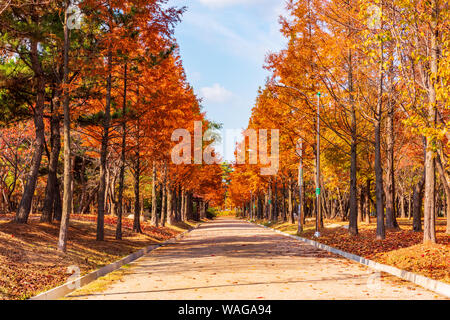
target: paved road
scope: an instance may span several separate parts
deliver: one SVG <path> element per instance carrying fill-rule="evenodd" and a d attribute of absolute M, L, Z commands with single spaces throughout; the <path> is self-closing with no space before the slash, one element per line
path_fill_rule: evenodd
<path fill-rule="evenodd" d="M 216 300 L 227 299 L 432 299 L 441 298 L 434 293 L 391 276 L 383 275 L 356 263 L 263 228 L 233 218 L 221 218 L 212 222 L 206 223 L 187 235 L 177 243 L 162 247 L 139 259 L 126 269 L 122 279 L 114 281 L 105 291 L 87 295 L 76 291 L 71 296 L 76 299 L 208 299 Z"/>

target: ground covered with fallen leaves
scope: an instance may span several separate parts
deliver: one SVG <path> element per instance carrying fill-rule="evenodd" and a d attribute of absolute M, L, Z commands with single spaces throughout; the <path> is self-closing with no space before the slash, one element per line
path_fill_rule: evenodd
<path fill-rule="evenodd" d="M 32 215 L 27 225 L 19 224 L 10 221 L 10 217 L 2 215 L 0 221 L 0 299 L 25 299 L 64 283 L 71 274 L 67 267 L 76 266 L 83 275 L 120 259 L 146 246 L 158 243 L 173 237 L 191 227 L 193 223 L 183 224 L 161 228 L 152 227 L 146 222 L 142 223 L 143 234 L 131 233 L 133 220 L 124 218 L 123 241 L 115 241 L 115 217 L 105 216 L 105 241 L 101 242 L 96 241 L 96 216 L 84 215 L 75 215 L 71 216 L 67 251 L 67 255 L 61 255 L 56 249 L 59 228 L 59 224 L 51 224 L 39 223 L 38 216 Z"/>
<path fill-rule="evenodd" d="M 376 239 L 376 223 L 359 223 L 359 235 L 351 236 L 345 226 L 349 223 L 335 220 L 324 221 L 325 228 L 321 230 L 321 235 L 319 239 L 314 237 L 315 227 L 314 219 L 307 219 L 306 226 L 300 236 L 317 241 L 335 248 L 351 253 L 385 264 L 422 275 L 437 280 L 450 283 L 450 235 L 446 235 L 446 219 L 438 219 L 436 223 L 436 229 L 437 245 L 422 245 L 423 232 L 412 232 L 412 220 L 404 219 L 398 219 L 400 230 L 386 230 L 386 239 L 381 241 Z M 275 229 L 295 235 L 297 231 L 297 224 L 281 223 L 272 223 L 261 221 L 256 221 Z"/>

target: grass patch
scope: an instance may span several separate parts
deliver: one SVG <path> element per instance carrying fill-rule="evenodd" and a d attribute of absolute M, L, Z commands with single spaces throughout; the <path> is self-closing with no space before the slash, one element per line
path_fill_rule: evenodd
<path fill-rule="evenodd" d="M 184 222 L 177 222 L 173 225 L 169 225 L 168 227 L 178 232 L 183 232 L 191 229 L 195 227 L 198 223 L 197 221 L 186 221 Z"/>
<path fill-rule="evenodd" d="M 236 216 L 236 212 L 233 210 L 226 210 L 222 211 L 217 211 L 215 215 L 217 217 L 229 217 L 233 216 L 234 217 Z"/>
<path fill-rule="evenodd" d="M 107 290 L 114 282 L 121 281 L 123 277 L 128 273 L 126 269 L 130 269 L 130 265 L 125 265 L 125 266 L 104 276 L 103 276 L 70 294 L 66 297 L 62 298 L 62 300 L 69 300 L 72 298 L 85 296 L 103 292 Z"/>

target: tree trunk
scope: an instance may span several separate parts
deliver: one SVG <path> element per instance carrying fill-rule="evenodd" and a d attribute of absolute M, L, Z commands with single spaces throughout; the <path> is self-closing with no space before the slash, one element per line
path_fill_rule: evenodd
<path fill-rule="evenodd" d="M 156 180 L 157 176 L 156 161 L 153 161 L 152 178 L 152 206 L 151 223 L 153 226 L 158 227 L 159 223 L 158 219 L 157 206 L 157 185 Z"/>
<path fill-rule="evenodd" d="M 268 194 L 266 191 L 264 194 L 263 212 L 263 220 L 267 220 L 269 219 L 268 216 Z"/>
<path fill-rule="evenodd" d="M 283 181 L 282 194 L 282 201 L 281 218 L 282 222 L 286 222 L 287 218 L 286 211 L 286 185 Z"/>
<path fill-rule="evenodd" d="M 116 240 L 122 240 L 122 228 L 123 206 L 123 200 L 124 184 L 125 172 L 126 150 L 126 123 L 125 116 L 127 104 L 127 72 L 128 66 L 125 62 L 124 69 L 124 84 L 122 112 L 122 133 L 121 156 L 120 168 L 119 181 L 119 185 L 117 207 L 117 219 L 116 232 L 115 236 Z"/>
<path fill-rule="evenodd" d="M 55 187 L 54 206 L 53 219 L 57 221 L 61 221 L 62 217 L 62 204 L 60 186 L 61 184 L 59 180 L 57 179 L 56 185 Z"/>
<path fill-rule="evenodd" d="M 43 210 L 40 221 L 50 223 L 53 219 L 53 214 L 55 205 L 57 184 L 57 173 L 59 156 L 61 147 L 60 134 L 60 122 L 59 115 L 57 111 L 53 110 L 50 122 L 51 132 L 51 136 L 50 140 L 51 150 L 49 162 L 49 170 L 46 188 L 46 192 L 44 201 Z"/>
<path fill-rule="evenodd" d="M 200 219 L 204 219 L 208 218 L 206 216 L 206 203 L 204 201 L 200 201 Z"/>
<path fill-rule="evenodd" d="M 257 219 L 262 219 L 263 210 L 262 199 L 261 200 L 261 196 L 259 193 L 257 200 Z"/>
<path fill-rule="evenodd" d="M 174 215 L 173 196 L 173 192 L 171 187 L 168 183 L 166 187 L 167 201 L 167 221 L 171 226 L 174 222 Z M 162 226 L 165 226 L 165 222 L 166 221 L 162 220 Z"/>
<path fill-rule="evenodd" d="M 381 164 L 381 128 L 383 109 L 383 80 L 384 76 L 383 65 L 384 61 L 383 56 L 383 44 L 380 40 L 379 49 L 380 60 L 379 65 L 379 74 L 378 93 L 374 127 L 375 131 L 375 164 L 376 190 L 376 212 L 377 220 L 376 237 L 379 241 L 385 239 L 384 209 L 383 189 L 383 172 Z"/>
<path fill-rule="evenodd" d="M 437 166 L 441 180 L 442 183 L 444 188 L 446 200 L 446 220 L 447 218 L 446 234 L 450 234 L 450 178 L 442 164 L 442 160 L 443 156 L 438 156 L 436 160 Z"/>
<path fill-rule="evenodd" d="M 395 202 L 395 187 L 394 164 L 394 142 L 395 144 L 394 135 L 394 104 L 391 97 L 389 97 L 388 107 L 387 128 L 387 161 L 386 194 L 386 229 L 400 229 L 396 219 Z"/>
<path fill-rule="evenodd" d="M 290 225 L 295 223 L 293 211 L 293 187 L 292 178 L 289 178 L 288 185 L 288 215 Z"/>
<path fill-rule="evenodd" d="M 176 220 L 177 222 L 182 220 L 182 190 L 181 186 L 178 186 L 177 197 L 177 205 Z"/>
<path fill-rule="evenodd" d="M 435 226 L 435 190 L 436 178 L 435 173 L 436 165 L 434 148 L 436 144 L 436 138 L 428 136 L 426 139 L 425 178 L 424 211 L 424 232 L 423 243 L 436 243 Z M 428 125 L 434 129 L 436 125 L 437 110 L 435 84 L 439 81 L 434 77 L 437 77 L 439 48 L 438 43 L 438 30 L 437 26 L 438 14 L 438 9 L 437 0 L 431 0 L 431 6 L 432 18 L 430 22 L 431 47 L 430 50 L 431 55 L 430 60 L 430 72 L 428 92 L 428 98 L 429 102 L 428 111 Z"/>
<path fill-rule="evenodd" d="M 186 192 L 183 186 L 181 194 L 181 217 L 183 222 L 186 221 L 187 221 L 187 217 L 186 202 Z"/>
<path fill-rule="evenodd" d="M 193 219 L 192 214 L 192 199 L 190 191 L 187 191 L 186 194 L 185 204 L 186 210 L 186 214 L 187 220 L 191 220 Z"/>
<path fill-rule="evenodd" d="M 84 156 L 82 159 L 82 166 L 80 172 L 80 182 L 82 189 L 80 199 L 76 210 L 77 214 L 81 214 L 87 200 L 88 195 L 87 188 L 87 182 L 85 178 L 86 162 L 87 162 Z"/>
<path fill-rule="evenodd" d="M 273 214 L 274 208 L 273 203 L 272 190 L 272 186 L 271 182 L 269 182 L 268 197 L 268 201 L 269 209 L 268 216 L 270 221 L 274 221 Z"/>
<path fill-rule="evenodd" d="M 401 218 L 406 218 L 405 201 L 405 197 L 403 193 L 400 197 L 400 200 Z"/>
<path fill-rule="evenodd" d="M 164 163 L 163 174 L 163 179 L 161 187 L 162 191 L 162 197 L 161 216 L 161 225 L 165 227 L 166 218 L 168 213 L 167 209 L 168 209 L 167 187 L 167 167 L 166 163 Z"/>
<path fill-rule="evenodd" d="M 29 216 L 35 191 L 44 148 L 44 140 L 45 142 L 43 115 L 45 99 L 45 80 L 41 68 L 38 55 L 38 44 L 35 40 L 31 40 L 31 53 L 30 55 L 37 84 L 37 95 L 33 118 L 34 122 L 36 138 L 34 153 L 32 159 L 28 176 L 22 197 L 16 213 L 15 222 L 26 224 Z"/>
<path fill-rule="evenodd" d="M 111 116 L 110 112 L 111 104 L 111 97 L 112 75 L 112 53 L 109 49 L 107 60 L 108 66 L 108 71 L 107 84 L 105 113 L 103 121 L 103 135 L 101 144 L 100 163 L 100 173 L 98 197 L 97 201 L 98 205 L 97 230 L 97 235 L 96 237 L 97 241 L 104 241 L 104 221 L 105 209 L 106 187 L 107 159 L 108 146 L 109 138 L 109 133 Z"/>
<path fill-rule="evenodd" d="M 363 188 L 361 188 L 360 193 L 359 201 L 358 212 L 358 222 L 362 222 L 363 221 L 364 213 L 364 193 Z"/>
<path fill-rule="evenodd" d="M 425 182 L 425 177 L 426 173 L 425 168 L 421 179 L 416 185 L 413 192 L 413 231 L 417 232 L 421 232 L 422 230 L 421 218 L 422 204 L 422 198 L 423 190 Z"/>
<path fill-rule="evenodd" d="M 348 63 L 349 67 L 348 74 L 349 91 L 349 95 L 351 110 L 351 142 L 350 151 L 351 155 L 350 176 L 350 202 L 349 204 L 350 208 L 349 219 L 349 233 L 352 235 L 358 235 L 357 191 L 357 133 L 356 114 L 354 102 L 353 89 L 353 75 L 352 52 L 350 48 L 348 55 Z"/>
<path fill-rule="evenodd" d="M 321 192 L 320 196 L 322 205 L 321 214 L 321 228 L 325 227 L 324 226 L 323 224 L 324 216 L 326 217 L 330 215 L 329 214 L 327 204 L 326 191 L 324 188 Z"/>
<path fill-rule="evenodd" d="M 62 252 L 66 252 L 67 239 L 67 235 L 69 224 L 69 219 L 72 207 L 72 196 L 73 198 L 71 163 L 70 114 L 70 107 L 69 109 L 70 98 L 69 93 L 67 88 L 64 88 L 64 95 L 63 109 L 64 117 L 63 125 L 64 129 L 64 162 L 63 185 L 62 214 L 59 234 L 58 247 L 58 251 Z M 69 75 L 69 60 L 70 38 L 70 31 L 68 27 L 68 14 L 66 9 L 64 28 L 64 72 L 63 81 L 65 86 L 69 85 L 68 77 Z"/>
<path fill-rule="evenodd" d="M 137 148 L 134 175 L 134 191 L 135 195 L 134 204 L 134 213 L 133 232 L 140 233 L 142 233 L 140 222 L 140 170 L 141 172 L 140 163 L 140 155 L 139 148 Z M 139 145 L 139 140 L 138 143 Z"/>

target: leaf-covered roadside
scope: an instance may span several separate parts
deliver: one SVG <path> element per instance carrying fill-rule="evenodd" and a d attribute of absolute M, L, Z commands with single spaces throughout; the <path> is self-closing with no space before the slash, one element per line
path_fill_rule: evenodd
<path fill-rule="evenodd" d="M 96 226 L 93 222 L 76 220 L 71 221 L 68 250 L 66 255 L 62 255 L 57 252 L 56 245 L 60 225 L 39 223 L 33 219 L 28 225 L 21 225 L 6 221 L 0 221 L 0 299 L 25 299 L 44 291 L 65 283 L 69 275 L 67 268 L 74 265 L 79 268 L 82 275 L 106 265 L 134 252 L 143 247 L 169 239 L 183 231 L 188 225 L 176 227 L 155 228 L 149 226 L 147 222 L 143 223 L 143 234 L 132 233 L 127 226 L 128 219 L 124 219 L 124 241 L 115 241 L 115 228 L 112 224 L 112 220 L 108 218 L 105 227 L 105 241 L 100 242 L 96 241 Z M 75 220 L 80 218 L 74 215 Z M 89 219 L 89 215 L 83 218 Z"/>
<path fill-rule="evenodd" d="M 314 240 L 341 250 L 361 256 L 375 261 L 429 277 L 433 279 L 450 283 L 450 235 L 445 234 L 445 223 L 444 219 L 438 219 L 436 227 L 437 244 L 433 245 L 422 245 L 423 236 L 423 232 L 412 232 L 410 222 L 406 219 L 399 219 L 400 230 L 387 230 L 386 235 L 386 239 L 381 241 L 376 239 L 376 223 L 367 224 L 363 223 L 359 226 L 359 234 L 355 236 L 349 235 L 348 230 L 342 226 L 348 223 L 339 221 L 325 221 L 325 228 L 320 231 L 321 235 L 319 239 L 314 237 L 314 219 L 309 219 L 306 224 L 305 230 L 300 236 Z M 286 223 L 270 224 L 264 223 L 273 228 L 292 234 L 296 233 L 296 225 Z M 327 225 L 332 227 L 327 228 Z"/>

